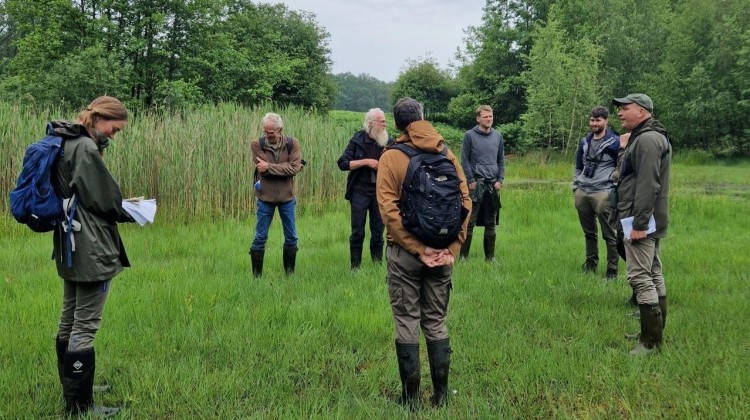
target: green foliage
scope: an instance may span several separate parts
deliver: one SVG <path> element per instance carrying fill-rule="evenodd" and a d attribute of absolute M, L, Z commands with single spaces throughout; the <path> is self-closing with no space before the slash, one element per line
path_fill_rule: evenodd
<path fill-rule="evenodd" d="M 189 103 L 232 101 L 248 105 L 270 100 L 324 112 L 332 106 L 336 88 L 329 75 L 330 64 L 327 32 L 317 25 L 313 15 L 290 11 L 283 5 L 256 4 L 246 0 L 198 0 L 185 3 L 168 0 L 113 0 L 102 3 L 91 0 L 82 0 L 76 5 L 66 0 L 8 0 L 0 22 L 8 22 L 5 43 L 0 33 L 0 78 L 0 91 L 6 97 L 27 99 L 42 106 L 64 102 L 73 108 L 105 92 L 115 95 L 127 102 L 135 102 L 148 106 L 183 106 Z"/>
<path fill-rule="evenodd" d="M 381 81 L 367 74 L 361 74 L 356 76 L 348 72 L 332 76 L 334 77 L 338 90 L 335 108 L 339 110 L 357 111 L 364 112 L 372 108 L 380 108 L 387 112 L 392 108 L 392 104 L 389 99 L 392 84 Z"/>
<path fill-rule="evenodd" d="M 587 113 L 597 102 L 597 92 L 596 67 L 601 49 L 591 43 L 587 37 L 571 40 L 567 39 L 558 21 L 551 16 L 546 26 L 538 27 L 534 35 L 534 44 L 529 55 L 529 70 L 521 74 L 526 86 L 527 112 L 521 116 L 524 126 L 524 133 L 528 145 L 565 150 L 575 146 L 580 133 L 587 127 Z"/>
<path fill-rule="evenodd" d="M 425 117 L 429 119 L 431 114 L 445 112 L 452 97 L 457 93 L 455 83 L 448 71 L 439 69 L 439 63 L 434 59 L 429 57 L 421 60 L 409 60 L 406 69 L 401 72 L 391 91 L 391 100 L 394 104 L 401 97 L 411 97 L 423 103 L 425 112 Z"/>

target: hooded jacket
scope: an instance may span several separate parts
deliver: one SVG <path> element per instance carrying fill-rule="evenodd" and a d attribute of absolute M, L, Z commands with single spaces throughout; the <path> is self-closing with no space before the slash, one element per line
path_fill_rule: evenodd
<path fill-rule="evenodd" d="M 668 202 L 672 148 L 667 135 L 667 131 L 659 121 L 649 118 L 638 125 L 631 133 L 628 145 L 624 155 L 621 170 L 621 176 L 618 188 L 618 201 L 617 205 L 618 219 L 634 216 L 633 230 L 647 231 L 649 218 L 653 215 L 656 223 L 656 232 L 650 233 L 648 237 L 659 238 L 666 237 L 669 219 L 669 213 Z"/>
<path fill-rule="evenodd" d="M 404 228 L 398 206 L 400 198 L 402 185 L 405 178 L 410 159 L 405 153 L 394 149 L 387 149 L 381 157 L 378 168 L 376 194 L 381 216 L 388 233 L 388 240 L 396 243 L 414 255 L 422 255 L 427 246 Z M 430 153 L 440 153 L 446 145 L 444 140 L 428 121 L 420 120 L 412 123 L 408 126 L 402 136 L 397 139 L 395 143 L 404 143 L 408 146 Z M 462 206 L 470 213 L 472 205 L 463 170 L 454 154 L 448 149 L 447 157 L 455 166 L 459 177 L 462 181 L 460 185 L 462 200 Z M 469 218 L 467 217 L 463 222 L 460 234 L 455 242 L 448 247 L 453 256 L 457 256 L 466 237 Z"/>
<path fill-rule="evenodd" d="M 61 227 L 55 229 L 53 237 L 53 253 L 59 276 L 65 280 L 77 282 L 92 282 L 110 280 L 125 268 L 130 266 L 117 226 L 118 221 L 134 221 L 122 209 L 122 196 L 118 185 L 107 168 L 99 151 L 108 145 L 105 137 L 97 144 L 82 125 L 65 121 L 51 121 L 55 134 L 63 137 L 64 153 L 53 169 L 52 186 L 61 198 L 69 198 L 76 194 L 77 202 L 74 220 L 81 223 L 81 230 L 74 233 L 75 249 L 72 253 L 72 267 L 67 266 L 67 244 Z"/>

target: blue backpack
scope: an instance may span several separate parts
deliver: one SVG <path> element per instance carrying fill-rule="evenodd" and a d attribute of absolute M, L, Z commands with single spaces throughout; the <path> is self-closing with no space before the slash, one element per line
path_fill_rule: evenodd
<path fill-rule="evenodd" d="M 46 137 L 28 147 L 25 152 L 22 170 L 15 187 L 10 193 L 10 203 L 11 213 L 18 222 L 25 224 L 35 232 L 48 232 L 54 230 L 56 226 L 65 221 L 66 216 L 63 210 L 62 199 L 58 196 L 51 183 L 51 176 L 52 168 L 59 158 L 63 156 L 63 138 L 55 133 L 52 125 L 48 124 Z"/>

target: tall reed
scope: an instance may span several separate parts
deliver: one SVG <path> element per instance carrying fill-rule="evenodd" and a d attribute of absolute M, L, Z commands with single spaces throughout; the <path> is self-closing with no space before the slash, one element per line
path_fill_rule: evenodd
<path fill-rule="evenodd" d="M 250 142 L 261 134 L 261 117 L 268 111 L 278 112 L 284 120 L 284 133 L 300 140 L 303 158 L 308 162 L 303 172 L 295 178 L 300 211 L 323 211 L 336 199 L 343 196 L 346 175 L 337 168 L 336 161 L 351 136 L 360 126 L 346 119 L 335 119 L 310 114 L 298 107 L 275 107 L 271 104 L 250 108 L 229 104 L 203 106 L 178 112 L 136 113 L 126 128 L 105 152 L 106 163 L 119 183 L 125 196 L 144 196 L 157 199 L 160 217 L 187 221 L 228 217 L 244 217 L 254 210 L 255 203 L 252 187 L 254 165 L 251 161 Z M 58 118 L 74 118 L 75 114 L 62 115 L 59 110 L 37 113 L 0 102 L 0 157 L 4 161 L 0 168 L 0 213 L 8 209 L 8 193 L 13 187 L 20 170 L 25 147 L 43 136 L 46 120 Z"/>

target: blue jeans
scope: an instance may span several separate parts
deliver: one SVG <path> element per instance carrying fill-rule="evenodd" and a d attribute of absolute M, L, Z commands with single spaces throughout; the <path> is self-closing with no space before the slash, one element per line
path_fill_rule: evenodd
<path fill-rule="evenodd" d="M 255 236 L 251 246 L 251 250 L 256 251 L 261 251 L 265 250 L 265 245 L 267 241 L 269 228 L 276 208 L 278 207 L 279 213 L 281 219 L 285 239 L 284 244 L 284 248 L 297 248 L 298 239 L 296 231 L 295 215 L 296 199 L 294 198 L 286 203 L 278 204 L 265 202 L 258 199 L 256 203 L 257 207 L 257 219 L 256 223 Z"/>

